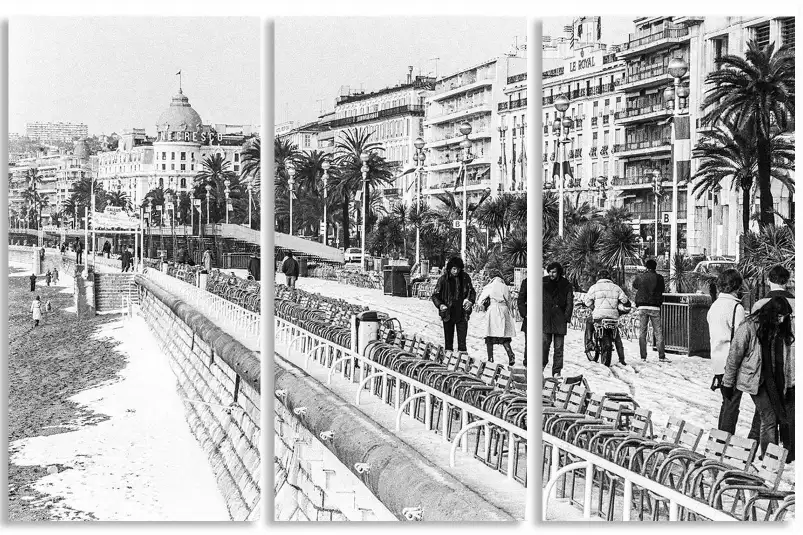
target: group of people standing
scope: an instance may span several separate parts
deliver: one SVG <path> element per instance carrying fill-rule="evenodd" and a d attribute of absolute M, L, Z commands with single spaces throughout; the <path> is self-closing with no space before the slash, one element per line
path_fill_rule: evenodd
<path fill-rule="evenodd" d="M 484 337 L 488 362 L 494 362 L 494 349 L 497 344 L 502 346 L 508 358 L 508 365 L 515 366 L 515 355 L 511 346 L 512 339 L 516 337 L 515 319 L 511 310 L 513 305 L 511 293 L 502 273 L 497 268 L 489 271 L 490 280 L 483 288 L 478 297 L 470 276 L 466 273 L 463 261 L 460 257 L 453 257 L 448 260 L 444 271 L 437 282 L 432 297 L 432 302 L 437 308 L 444 330 L 445 350 L 450 351 L 454 350 L 455 333 L 457 337 L 457 352 L 467 353 L 467 343 L 468 325 L 475 303 L 479 302 L 486 313 L 481 320 L 481 336 Z M 527 366 L 526 339 L 526 315 L 527 287 L 525 278 L 520 287 L 516 305 L 522 318 L 522 330 L 525 334 L 525 347 L 523 365 Z"/>
<path fill-rule="evenodd" d="M 794 317 L 794 296 L 788 289 L 791 272 L 777 264 L 767 274 L 770 290 L 766 296 L 754 304 L 749 315 L 742 304 L 743 277 L 736 269 L 725 270 L 718 277 L 716 284 L 718 294 L 707 315 L 711 347 L 711 362 L 713 374 L 711 390 L 720 390 L 723 399 L 718 418 L 718 429 L 735 434 L 743 394 L 749 394 L 754 402 L 755 410 L 748 438 L 758 441 L 764 453 L 769 443 L 780 444 L 788 451 L 787 462 L 794 461 L 794 394 L 795 390 Z"/>

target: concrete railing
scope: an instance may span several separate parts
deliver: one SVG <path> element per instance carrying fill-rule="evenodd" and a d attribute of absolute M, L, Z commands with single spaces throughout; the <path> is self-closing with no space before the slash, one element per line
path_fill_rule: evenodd
<path fill-rule="evenodd" d="M 549 465 L 550 478 L 544 488 L 542 495 L 542 509 L 545 522 L 548 503 L 555 498 L 555 486 L 559 480 L 576 470 L 584 470 L 584 485 L 583 518 L 591 518 L 592 506 L 593 476 L 595 472 L 604 471 L 623 480 L 623 521 L 631 521 L 633 488 L 634 485 L 660 496 L 668 502 L 669 521 L 677 521 L 680 506 L 712 521 L 737 521 L 734 517 L 657 482 L 547 433 L 542 433 L 542 442 L 551 446 L 551 455 Z M 561 467 L 559 461 L 562 451 L 580 460 Z"/>
<path fill-rule="evenodd" d="M 254 351 L 259 351 L 261 336 L 261 315 L 246 309 L 228 300 L 176 278 L 151 268 L 144 271 L 142 277 L 152 281 L 197 309 L 213 320 L 223 330 L 237 339 L 245 346 Z"/>

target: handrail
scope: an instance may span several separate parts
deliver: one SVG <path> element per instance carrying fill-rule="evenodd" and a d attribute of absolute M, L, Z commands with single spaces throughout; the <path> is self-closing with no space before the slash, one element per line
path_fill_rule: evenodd
<path fill-rule="evenodd" d="M 545 521 L 548 502 L 550 498 L 551 490 L 555 483 L 568 472 L 577 469 L 585 469 L 587 475 L 596 469 L 606 471 L 623 479 L 626 496 L 631 494 L 633 485 L 646 489 L 668 500 L 670 521 L 678 520 L 677 516 L 678 508 L 682 507 L 703 517 L 716 521 L 738 521 L 733 517 L 707 504 L 696 500 L 673 489 L 592 453 L 575 445 L 560 439 L 550 434 L 542 432 L 542 441 L 553 448 L 549 470 L 550 478 L 545 487 L 542 499 L 542 509 Z M 559 451 L 563 451 L 581 459 L 575 466 L 570 465 L 562 468 L 552 465 L 559 457 Z M 625 500 L 623 515 L 623 521 L 630 521 L 631 500 Z M 591 512 L 590 504 L 585 504 L 583 518 L 590 518 Z"/>
<path fill-rule="evenodd" d="M 423 383 L 384 366 L 366 357 L 309 332 L 297 325 L 281 318 L 275 316 L 276 334 L 276 349 L 278 354 L 279 344 L 285 344 L 289 333 L 295 331 L 292 337 L 301 336 L 305 337 L 311 342 L 317 343 L 321 346 L 328 346 L 331 351 L 339 352 L 343 355 L 338 361 L 344 363 L 351 359 L 360 363 L 361 383 L 361 391 L 369 379 L 375 379 L 380 376 L 395 379 L 397 387 L 403 383 L 408 385 L 410 394 L 415 391 L 426 394 L 426 397 L 439 399 L 445 407 L 450 407 L 461 410 L 464 415 L 461 419 L 458 434 L 469 425 L 467 415 L 472 415 L 477 420 L 485 421 L 485 425 L 493 425 L 505 430 L 509 435 L 517 437 L 517 440 L 527 443 L 527 431 L 492 414 L 486 412 Z M 514 455 L 508 455 L 508 462 L 507 479 L 514 479 L 513 469 Z M 407 405 L 401 404 L 396 415 L 396 421 L 400 423 L 401 413 Z M 448 426 L 445 419 L 449 417 L 448 411 L 443 410 L 444 426 L 444 433 Z M 360 404 L 360 398 L 356 395 L 355 404 Z M 454 468 L 454 457 L 449 463 Z M 343 370 L 344 377 L 347 372 L 344 365 Z M 352 374 L 355 368 L 351 366 Z M 334 361 L 331 368 L 336 365 Z M 332 373 L 330 368 L 330 379 Z"/>
<path fill-rule="evenodd" d="M 147 269 L 141 274 L 146 278 L 179 297 L 218 323 L 219 327 L 233 336 L 245 346 L 254 351 L 260 352 L 261 328 L 260 329 L 261 315 L 246 309 L 226 299 L 154 269 Z"/>

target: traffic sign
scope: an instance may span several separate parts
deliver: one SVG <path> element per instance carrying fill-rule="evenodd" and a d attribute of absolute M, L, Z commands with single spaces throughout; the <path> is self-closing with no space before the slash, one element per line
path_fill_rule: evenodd
<path fill-rule="evenodd" d="M 463 221 L 458 219 L 459 220 L 454 220 L 452 221 L 454 230 L 455 229 L 459 229 L 463 228 Z"/>
<path fill-rule="evenodd" d="M 326 232 L 325 225 L 326 224 L 322 221 L 320 221 L 319 224 L 320 233 L 322 234 Z"/>
<path fill-rule="evenodd" d="M 663 225 L 671 225 L 674 221 L 674 215 L 676 215 L 672 212 L 662 212 L 662 216 L 661 221 Z"/>
<path fill-rule="evenodd" d="M 194 205 L 200 207 L 201 205 L 201 199 L 194 199 L 193 202 Z"/>

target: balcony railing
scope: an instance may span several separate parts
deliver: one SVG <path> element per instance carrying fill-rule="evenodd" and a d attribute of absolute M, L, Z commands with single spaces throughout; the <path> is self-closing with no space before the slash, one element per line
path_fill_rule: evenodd
<path fill-rule="evenodd" d="M 659 139 L 649 140 L 634 142 L 629 142 L 624 144 L 622 150 L 627 151 L 643 150 L 644 149 L 657 148 L 665 146 L 671 146 L 671 138 L 661 138 Z"/>
<path fill-rule="evenodd" d="M 689 33 L 689 29 L 685 27 L 680 27 L 668 25 L 663 30 L 638 38 L 633 38 L 633 34 L 630 34 L 630 39 L 627 43 L 623 44 L 623 50 L 629 50 L 641 47 L 652 43 L 666 39 L 678 39 L 687 36 Z"/>
<path fill-rule="evenodd" d="M 598 148 L 597 146 L 592 146 L 589 151 L 589 156 L 594 157 L 596 157 Z"/>
<path fill-rule="evenodd" d="M 598 118 L 599 117 L 595 116 L 591 118 L 591 125 L 592 127 L 597 126 L 598 122 Z"/>
<path fill-rule="evenodd" d="M 542 77 L 543 79 L 560 76 L 564 74 L 564 67 L 562 66 L 546 71 L 542 72 Z"/>
<path fill-rule="evenodd" d="M 527 78 L 527 72 L 507 77 L 507 85 L 511 84 L 526 80 Z"/>
<path fill-rule="evenodd" d="M 585 119 L 581 117 L 579 118 L 575 118 L 575 128 L 579 128 L 582 127 L 583 119 Z"/>
<path fill-rule="evenodd" d="M 625 84 L 629 84 L 652 78 L 660 77 L 669 75 L 668 66 L 668 61 L 650 67 L 645 69 L 634 70 L 627 73 L 625 80 Z"/>
<path fill-rule="evenodd" d="M 622 145 L 620 144 L 614 144 L 612 147 L 612 153 L 617 153 L 621 151 Z"/>
<path fill-rule="evenodd" d="M 616 61 L 617 57 L 616 53 L 613 53 L 603 56 L 603 65 Z"/>
<path fill-rule="evenodd" d="M 599 154 L 602 156 L 606 156 L 608 153 L 609 149 L 609 145 L 603 145 L 600 149 L 600 150 Z"/>
<path fill-rule="evenodd" d="M 401 115 L 408 115 L 424 116 L 425 108 L 423 105 L 405 105 L 354 116 L 336 119 L 330 123 L 331 127 L 338 127 L 385 118 Z"/>
<path fill-rule="evenodd" d="M 527 98 L 523 98 L 511 101 L 510 102 L 510 108 L 511 110 L 520 108 L 528 106 L 527 105 Z"/>
<path fill-rule="evenodd" d="M 607 113 L 605 116 L 604 114 L 602 118 L 603 120 L 603 125 L 608 125 L 609 123 L 610 116 Z"/>
<path fill-rule="evenodd" d="M 664 103 L 660 101 L 635 107 L 630 107 L 624 110 L 616 112 L 615 117 L 616 120 L 640 116 L 656 112 L 665 111 L 666 109 Z"/>
<path fill-rule="evenodd" d="M 644 174 L 646 175 L 641 175 L 621 177 L 614 177 L 611 182 L 612 186 L 646 185 L 651 186 L 654 182 L 654 176 L 651 174 Z M 665 182 L 669 179 L 663 174 L 661 176 L 661 182 Z"/>
<path fill-rule="evenodd" d="M 452 107 L 448 108 L 438 115 L 434 115 L 428 118 L 429 121 L 437 120 L 450 115 L 473 109 L 491 105 L 487 102 L 479 102 L 457 108 L 459 107 Z M 502 104 L 508 105 L 506 103 L 499 103 L 499 111 L 504 111 L 502 110 L 507 108 L 502 108 Z"/>

